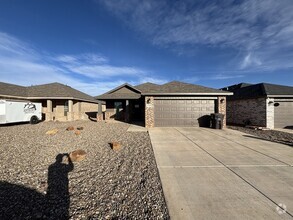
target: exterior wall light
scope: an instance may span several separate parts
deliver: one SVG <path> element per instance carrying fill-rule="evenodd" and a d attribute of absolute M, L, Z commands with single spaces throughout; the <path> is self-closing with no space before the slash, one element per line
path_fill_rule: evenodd
<path fill-rule="evenodd" d="M 220 99 L 220 103 L 224 103 L 225 99 L 221 98 L 223 99 Z"/>

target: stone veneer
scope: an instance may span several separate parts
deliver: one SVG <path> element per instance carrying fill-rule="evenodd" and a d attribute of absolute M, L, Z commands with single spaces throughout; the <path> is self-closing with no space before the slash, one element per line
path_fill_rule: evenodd
<path fill-rule="evenodd" d="M 154 97 L 152 96 L 146 96 L 145 99 L 145 126 L 146 128 L 150 128 L 154 127 L 155 123 L 154 125 Z"/>
<path fill-rule="evenodd" d="M 274 103 L 274 98 L 267 98 L 266 103 L 266 127 L 272 129 L 274 128 L 274 108 L 275 110 Z"/>
<path fill-rule="evenodd" d="M 227 127 L 226 126 L 226 120 L 227 116 L 226 115 L 226 106 L 227 102 L 226 101 L 226 97 L 224 96 L 219 96 L 217 100 L 217 113 L 225 114 L 224 115 L 223 124 L 223 128 Z"/>
<path fill-rule="evenodd" d="M 269 104 L 269 101 L 273 101 L 273 99 L 267 100 L 269 99 L 263 98 L 256 98 L 254 99 L 232 100 L 228 100 L 227 105 L 227 119 L 228 123 L 239 124 L 244 124 L 245 120 L 249 120 L 250 121 L 252 125 L 273 128 L 274 124 L 274 111 L 273 104 Z"/>

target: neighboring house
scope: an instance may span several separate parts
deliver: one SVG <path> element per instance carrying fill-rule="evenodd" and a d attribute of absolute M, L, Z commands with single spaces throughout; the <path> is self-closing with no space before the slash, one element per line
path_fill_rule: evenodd
<path fill-rule="evenodd" d="M 221 113 L 226 114 L 226 95 L 232 95 L 232 93 L 187 83 L 174 81 L 161 85 L 150 83 L 145 83 L 137 86 L 133 86 L 126 83 L 102 95 L 96 97 L 97 99 L 106 101 L 106 111 L 104 119 L 114 119 L 129 122 L 133 122 L 140 121 L 144 122 L 146 127 L 179 126 L 205 126 L 209 125 L 209 117 L 211 113 Z M 97 120 L 102 120 L 101 115 Z M 223 126 L 225 126 L 225 120 L 224 118 Z"/>
<path fill-rule="evenodd" d="M 235 95 L 228 97 L 227 102 L 227 123 L 236 124 L 248 124 L 270 128 L 281 128 L 293 126 L 293 87 L 265 83 L 253 84 L 242 83 L 235 85 L 224 88 L 222 90 L 233 92 Z"/>
<path fill-rule="evenodd" d="M 96 118 L 97 112 L 100 107 L 100 111 L 105 110 L 105 104 L 102 108 L 102 102 L 98 101 L 91 96 L 88 95 L 70 87 L 59 83 L 52 83 L 48 84 L 25 87 L 6 83 L 0 82 L 0 99 L 17 100 L 27 100 L 33 102 L 38 102 L 42 103 L 43 120 L 50 121 L 54 120 L 63 121 L 69 121 L 83 119 L 87 119 L 91 117 Z"/>

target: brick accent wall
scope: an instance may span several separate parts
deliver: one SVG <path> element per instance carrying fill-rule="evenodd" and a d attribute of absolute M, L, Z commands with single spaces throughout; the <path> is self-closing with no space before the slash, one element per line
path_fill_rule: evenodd
<path fill-rule="evenodd" d="M 152 96 L 146 96 L 145 99 L 145 126 L 146 128 L 150 128 L 154 127 L 154 97 Z"/>
<path fill-rule="evenodd" d="M 255 99 L 233 100 L 228 100 L 227 105 L 227 121 L 228 123 L 239 124 L 244 124 L 245 119 L 246 120 L 250 120 L 251 124 L 253 125 L 266 127 L 267 125 L 267 116 L 266 112 L 268 103 L 267 102 L 266 98 L 257 98 Z"/>
<path fill-rule="evenodd" d="M 226 101 L 226 97 L 224 96 L 219 96 L 217 100 L 217 113 L 225 114 L 224 115 L 223 124 L 223 128 L 227 127 L 226 126 L 227 115 L 226 114 L 226 106 L 227 102 Z"/>

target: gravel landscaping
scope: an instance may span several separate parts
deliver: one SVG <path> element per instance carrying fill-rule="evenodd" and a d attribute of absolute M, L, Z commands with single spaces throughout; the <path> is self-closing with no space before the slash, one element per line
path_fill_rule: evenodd
<path fill-rule="evenodd" d="M 127 132 L 128 125 L 124 123 L 110 123 L 100 122 L 78 121 L 76 122 L 45 122 L 35 125 L 26 124 L 0 127 L 0 219 L 115 219 L 168 219 L 169 217 L 156 164 L 149 137 L 147 132 Z M 78 162 L 69 162 L 67 154 L 77 149 L 81 149 L 87 152 L 85 160 Z M 82 126 L 83 128 L 78 136 L 74 131 L 66 131 L 67 126 Z M 121 143 L 122 148 L 117 151 L 113 151 L 108 144 L 114 141 Z M 52 129 L 58 129 L 57 133 L 51 136 L 45 133 Z"/>
<path fill-rule="evenodd" d="M 275 130 L 256 130 L 249 128 L 241 126 L 227 126 L 228 128 L 236 130 L 249 134 L 257 136 L 262 139 L 266 140 L 280 143 L 285 144 L 291 146 L 293 146 L 293 134 L 291 133 L 284 132 Z"/>

